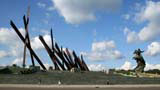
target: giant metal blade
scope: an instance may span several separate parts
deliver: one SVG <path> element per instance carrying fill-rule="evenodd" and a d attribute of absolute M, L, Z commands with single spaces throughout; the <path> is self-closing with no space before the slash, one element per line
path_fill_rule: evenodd
<path fill-rule="evenodd" d="M 77 60 L 77 56 L 76 56 L 74 51 L 73 50 L 72 54 L 74 58 L 74 65 L 76 68 L 80 68 L 79 67 Z"/>
<path fill-rule="evenodd" d="M 30 6 L 28 6 L 27 13 L 27 23 L 26 21 L 27 25 L 29 22 L 30 10 Z"/>
<path fill-rule="evenodd" d="M 78 66 L 79 66 L 82 71 L 83 69 L 82 62 L 80 61 L 79 56 L 78 58 L 75 52 L 76 51 L 73 51 L 73 55 L 75 59 L 76 64 L 78 64 Z"/>
<path fill-rule="evenodd" d="M 25 65 L 26 61 L 26 35 L 25 37 L 25 42 L 24 47 L 23 60 L 23 64 L 22 65 L 24 69 L 26 65 L 26 63 Z"/>
<path fill-rule="evenodd" d="M 24 24 L 25 26 L 26 35 L 25 39 L 26 37 L 25 42 L 25 46 L 26 48 L 26 43 L 28 43 L 31 48 L 29 33 L 28 30 L 29 19 L 29 15 L 27 18 L 27 22 L 26 19 L 25 14 L 23 17 Z M 34 66 L 35 66 L 34 59 L 31 52 L 30 53 L 32 64 Z"/>
<path fill-rule="evenodd" d="M 61 58 L 61 59 L 64 63 L 68 69 L 69 70 L 72 68 L 70 64 L 68 64 L 70 63 L 66 61 L 69 61 L 65 59 L 63 53 L 63 47 L 61 45 L 61 49 L 59 53 L 56 54 Z"/>
<path fill-rule="evenodd" d="M 83 58 L 83 55 L 81 55 L 81 59 L 83 64 L 86 71 L 89 71 L 89 69 Z"/>
<path fill-rule="evenodd" d="M 27 27 L 26 20 L 25 18 L 24 20 L 25 16 L 23 16 L 24 25 L 25 29 L 25 40 L 24 47 L 23 60 L 23 64 L 22 65 L 24 69 L 26 65 L 25 66 L 26 60 L 26 48 L 27 38 L 26 25 Z"/>
<path fill-rule="evenodd" d="M 60 64 L 59 60 L 54 57 L 54 54 L 45 41 L 42 36 L 39 36 L 39 38 L 45 48 L 49 55 L 51 59 L 54 64 L 55 68 L 56 69 L 60 70 L 57 64 L 57 62 L 64 71 L 65 69 L 61 63 Z"/>
<path fill-rule="evenodd" d="M 73 68 L 74 65 L 71 61 L 67 55 L 65 51 L 63 51 L 63 54 L 64 56 L 68 61 Z"/>
<path fill-rule="evenodd" d="M 28 42 L 26 45 L 29 50 L 35 58 L 40 65 L 45 71 L 46 69 L 46 68 L 43 64 L 39 58 L 33 50 L 29 45 Z M 10 21 L 10 24 L 17 34 L 22 41 L 24 43 L 25 43 L 25 39 L 19 31 L 18 29 L 13 22 L 14 21 Z"/>
<path fill-rule="evenodd" d="M 28 38 L 27 40 L 28 34 L 27 36 L 27 32 L 26 28 L 27 30 L 27 25 L 25 17 L 25 16 L 24 14 L 23 19 L 25 30 L 25 39 L 24 48 L 23 61 L 23 68 L 25 68 L 26 64 L 25 66 L 26 60 L 26 45 Z"/>
<path fill-rule="evenodd" d="M 57 43 L 55 41 L 55 47 L 59 54 L 61 52 L 59 47 Z"/>
<path fill-rule="evenodd" d="M 65 53 L 65 50 L 64 52 L 63 47 L 61 47 L 61 52 L 63 56 L 64 59 L 65 57 L 65 59 L 69 64 L 72 68 L 72 64 L 69 59 Z"/>
<path fill-rule="evenodd" d="M 68 63 L 65 59 L 57 43 L 55 41 L 55 48 L 56 48 L 55 52 L 56 54 L 62 61 L 66 66 L 68 69 L 69 71 L 71 68 L 70 64 L 68 64 Z"/>
<path fill-rule="evenodd" d="M 69 48 L 66 48 L 66 52 L 70 60 L 70 62 L 74 64 L 72 57 L 68 49 Z"/>
<path fill-rule="evenodd" d="M 51 31 L 50 35 L 51 33 L 51 38 L 52 50 L 54 50 L 54 46 L 53 35 L 52 29 L 51 27 Z"/>

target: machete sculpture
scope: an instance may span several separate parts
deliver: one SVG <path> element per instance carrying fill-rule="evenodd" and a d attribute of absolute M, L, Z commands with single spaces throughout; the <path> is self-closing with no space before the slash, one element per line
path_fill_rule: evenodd
<path fill-rule="evenodd" d="M 69 52 L 68 48 L 65 49 L 65 51 L 61 45 L 61 47 L 60 49 L 57 43 L 53 41 L 53 37 L 52 30 L 51 28 L 51 49 L 47 44 L 43 38 L 44 37 L 40 35 L 39 38 L 41 42 L 45 48 L 53 63 L 55 67 L 55 70 L 70 70 L 74 68 L 84 71 L 89 71 L 89 70 L 86 64 L 83 59 L 83 56 L 81 56 L 81 60 L 76 54 L 74 50 L 71 54 L 70 51 Z"/>
<path fill-rule="evenodd" d="M 43 36 L 40 35 L 39 38 L 42 44 L 46 50 L 53 63 L 55 67 L 55 70 L 70 70 L 74 68 L 75 69 L 83 71 L 89 71 L 89 70 L 86 63 L 84 62 L 83 57 L 82 55 L 81 58 L 76 55 L 75 51 L 69 51 L 68 48 L 64 49 L 61 45 L 61 49 L 59 46 L 56 42 L 55 43 L 53 39 L 52 28 L 51 30 L 51 48 L 49 47 L 50 45 L 47 45 L 46 41 L 44 40 Z M 26 51 L 27 47 L 30 53 L 32 64 L 33 67 L 35 67 L 35 64 L 34 59 L 37 60 L 37 61 L 43 69 L 44 70 L 46 70 L 46 68 L 34 51 L 31 46 L 28 29 L 29 21 L 29 17 L 30 9 L 28 8 L 27 16 L 26 18 L 24 14 L 23 20 L 25 29 L 25 36 L 23 36 L 16 26 L 12 20 L 11 19 L 10 24 L 24 44 L 24 48 L 23 61 L 23 65 L 22 65 L 25 69 L 26 63 L 25 65 L 26 61 Z"/>
<path fill-rule="evenodd" d="M 30 7 L 28 7 L 27 15 L 27 19 L 24 14 L 23 18 L 25 30 L 25 38 L 24 49 L 23 62 L 23 66 L 22 64 L 23 68 L 25 68 L 26 64 L 25 65 L 26 61 L 26 43 L 28 43 L 31 48 L 29 33 L 28 31 L 29 19 L 30 11 Z M 35 66 L 34 59 L 32 54 L 30 51 L 30 54 L 33 68 Z"/>

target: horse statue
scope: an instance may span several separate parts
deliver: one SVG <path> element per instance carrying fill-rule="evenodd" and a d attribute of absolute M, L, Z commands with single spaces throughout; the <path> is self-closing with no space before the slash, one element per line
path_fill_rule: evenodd
<path fill-rule="evenodd" d="M 145 65 L 146 67 L 145 61 L 141 53 L 145 52 L 143 51 L 140 50 L 140 49 L 136 49 L 138 50 L 135 50 L 133 54 L 134 54 L 133 59 L 135 59 L 137 63 L 137 65 L 135 69 L 134 70 L 136 74 L 137 77 L 139 77 L 140 73 L 143 73 L 144 71 Z"/>

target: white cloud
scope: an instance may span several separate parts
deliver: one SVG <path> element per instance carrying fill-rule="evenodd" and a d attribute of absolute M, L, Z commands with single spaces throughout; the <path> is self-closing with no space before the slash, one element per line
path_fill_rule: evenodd
<path fill-rule="evenodd" d="M 9 52 L 8 55 L 13 56 L 18 56 L 23 52 L 21 51 L 23 50 L 19 49 L 23 47 L 23 45 L 18 36 L 13 29 L 7 28 L 0 28 L 0 44 L 6 45 L 6 47 L 10 48 L 8 49 L 10 50 L 5 52 Z M 20 28 L 19 30 L 22 34 L 23 36 L 24 34 L 24 29 Z"/>
<path fill-rule="evenodd" d="M 89 70 L 94 71 L 98 71 L 107 70 L 107 68 L 101 64 L 90 64 L 89 66 L 88 64 Z"/>
<path fill-rule="evenodd" d="M 11 64 L 11 65 L 14 64 L 18 64 L 16 65 L 22 64 L 23 60 L 23 58 L 16 58 Z"/>
<path fill-rule="evenodd" d="M 45 47 L 43 45 L 39 39 L 39 37 L 34 37 L 31 42 L 32 47 L 34 50 L 43 49 Z M 43 36 L 43 37 L 45 41 L 49 46 L 50 48 L 51 46 L 51 40 L 50 35 L 47 34 Z"/>
<path fill-rule="evenodd" d="M 8 48 L 7 51 L 0 51 L 0 58 L 7 56 L 12 56 L 18 58 L 22 56 L 23 54 L 23 49 L 24 45 L 21 40 L 20 40 L 18 36 L 13 29 L 7 28 L 0 28 L 0 44 L 5 45 L 6 48 Z M 38 37 L 33 37 L 35 38 L 31 38 L 31 45 L 34 50 L 44 49 L 42 48 L 44 48 L 41 42 Z M 51 46 L 50 36 L 47 34 L 46 34 L 42 37 L 44 37 L 44 39 L 49 46 Z M 21 28 L 19 30 L 22 34 L 24 37 L 25 30 Z"/>
<path fill-rule="evenodd" d="M 19 40 L 19 38 L 13 29 L 9 28 L 0 28 L 0 43 L 3 44 L 14 44 L 12 43 L 16 41 Z M 19 28 L 19 29 L 22 34 L 23 36 L 24 34 L 24 29 L 23 28 Z M 14 41 L 13 42 L 13 40 L 14 40 Z"/>
<path fill-rule="evenodd" d="M 125 26 L 124 33 L 126 36 L 127 34 L 127 42 L 129 43 L 133 43 L 134 41 L 134 43 L 139 41 L 139 37 L 138 37 L 136 32 L 132 31 L 126 27 Z"/>
<path fill-rule="evenodd" d="M 116 47 L 114 41 L 104 41 L 100 42 L 94 42 L 92 45 L 92 47 L 91 52 L 87 53 L 88 52 L 81 52 L 81 54 L 82 54 L 90 60 L 97 61 L 105 60 L 110 59 L 119 59 L 123 58 L 123 56 L 120 51 L 116 50 L 115 47 Z"/>
<path fill-rule="evenodd" d="M 116 47 L 114 41 L 113 40 L 111 41 L 107 41 L 97 42 L 92 44 L 92 51 L 102 51 L 106 49 L 115 48 Z"/>
<path fill-rule="evenodd" d="M 0 51 L 0 58 L 3 58 L 9 56 L 9 53 L 5 51 Z"/>
<path fill-rule="evenodd" d="M 54 8 L 64 17 L 66 22 L 73 24 L 79 24 L 86 21 L 92 21 L 96 19 L 96 17 L 95 13 L 99 11 L 105 11 L 103 12 L 117 10 L 120 6 L 122 4 L 122 0 L 52 0 L 53 4 L 54 4 Z"/>
<path fill-rule="evenodd" d="M 155 56 L 160 55 L 160 42 L 153 42 L 149 45 L 148 46 L 147 51 L 145 53 L 150 56 Z"/>
<path fill-rule="evenodd" d="M 159 13 L 160 7 L 160 2 L 147 1 L 146 4 L 146 6 L 142 7 L 141 8 L 139 12 L 137 13 L 136 14 L 136 21 L 143 22 L 147 22 L 147 24 L 138 32 L 137 33 L 133 31 L 130 31 L 127 35 L 127 41 L 130 36 L 131 39 L 135 39 L 134 40 L 130 40 L 130 42 L 135 43 L 133 42 L 141 41 L 141 42 L 153 40 L 157 38 L 160 34 L 160 11 Z"/>
<path fill-rule="evenodd" d="M 37 5 L 41 8 L 45 8 L 46 6 L 46 4 L 41 2 L 38 2 Z"/>
<path fill-rule="evenodd" d="M 123 65 L 119 68 L 117 69 L 128 70 L 132 69 L 132 65 L 131 62 L 127 61 L 125 61 Z"/>
<path fill-rule="evenodd" d="M 125 61 L 123 65 L 119 68 L 115 68 L 117 69 L 130 70 L 135 68 L 137 66 L 133 66 L 131 62 L 127 61 Z M 158 69 L 160 70 L 160 64 L 152 64 L 146 63 L 146 65 L 144 69 L 145 71 L 149 70 Z"/>
<path fill-rule="evenodd" d="M 145 72 L 146 70 L 159 69 L 160 71 L 160 64 L 152 64 L 146 63 Z"/>

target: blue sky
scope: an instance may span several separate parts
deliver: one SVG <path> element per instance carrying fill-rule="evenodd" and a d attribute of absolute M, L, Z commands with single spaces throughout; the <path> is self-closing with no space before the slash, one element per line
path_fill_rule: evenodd
<path fill-rule="evenodd" d="M 51 61 L 43 47 L 36 37 L 39 35 L 43 35 L 45 38 L 48 44 L 50 44 L 49 34 L 50 28 L 53 28 L 54 37 L 56 41 L 60 45 L 71 50 L 75 50 L 79 54 L 83 54 L 88 65 L 92 70 L 99 70 L 109 68 L 115 68 L 128 69 L 133 68 L 136 64 L 135 60 L 132 60 L 133 52 L 135 49 L 140 48 L 143 50 L 145 50 L 144 57 L 147 63 L 146 69 L 152 69 L 156 68 L 160 69 L 160 65 L 159 61 L 160 57 L 160 38 L 159 40 L 160 32 L 160 24 L 159 26 L 160 18 L 160 2 L 157 0 L 1 0 L 0 7 L 0 43 L 0 65 L 9 65 L 15 63 L 21 65 L 23 49 L 23 45 L 20 40 L 11 28 L 10 23 L 9 25 L 10 19 L 14 21 L 18 27 L 22 29 L 21 32 L 24 33 L 23 26 L 24 28 L 22 18 L 24 14 L 26 14 L 28 6 L 32 7 L 31 8 L 30 13 L 30 21 L 29 30 L 33 47 L 38 55 L 46 66 L 53 65 Z M 31 64 L 30 63 L 30 58 L 28 57 L 27 65 Z"/>

